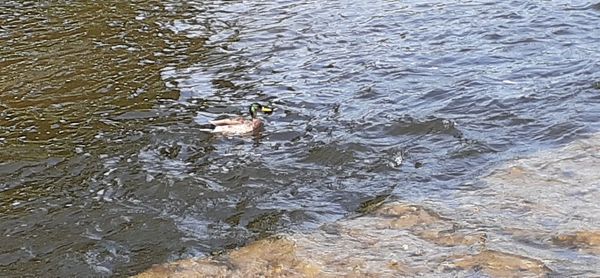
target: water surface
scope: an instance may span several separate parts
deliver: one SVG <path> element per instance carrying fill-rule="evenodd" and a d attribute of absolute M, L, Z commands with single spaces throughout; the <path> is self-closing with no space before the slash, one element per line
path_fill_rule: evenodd
<path fill-rule="evenodd" d="M 208 254 L 277 232 L 310 230 L 353 213 L 366 201 L 380 195 L 414 204 L 427 203 L 451 212 L 462 202 L 465 193 L 487 186 L 475 180 L 502 162 L 537 150 L 561 146 L 598 129 L 600 64 L 599 4 L 585 1 L 453 1 L 449 2 L 341 1 L 134 1 L 130 3 L 109 0 L 101 3 L 70 1 L 6 1 L 0 4 L 0 227 L 3 237 L 0 250 L 0 275 L 9 277 L 21 274 L 61 276 L 123 276 L 137 273 L 156 263 Z M 198 130 L 198 124 L 215 117 L 241 113 L 254 101 L 269 103 L 277 109 L 260 136 L 239 138 L 215 136 Z"/>

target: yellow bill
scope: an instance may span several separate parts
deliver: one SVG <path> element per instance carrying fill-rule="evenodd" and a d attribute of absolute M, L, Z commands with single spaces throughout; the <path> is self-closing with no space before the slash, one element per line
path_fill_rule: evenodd
<path fill-rule="evenodd" d="M 261 111 L 264 113 L 271 113 L 273 112 L 272 108 L 264 106 L 262 106 Z"/>

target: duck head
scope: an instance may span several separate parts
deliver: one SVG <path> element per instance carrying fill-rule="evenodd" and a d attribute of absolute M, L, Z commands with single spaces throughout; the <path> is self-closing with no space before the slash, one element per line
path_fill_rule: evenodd
<path fill-rule="evenodd" d="M 272 108 L 265 106 L 262 105 L 258 103 L 252 103 L 249 108 L 249 111 L 252 118 L 256 118 L 257 114 L 259 111 L 263 113 L 268 114 L 272 113 Z"/>

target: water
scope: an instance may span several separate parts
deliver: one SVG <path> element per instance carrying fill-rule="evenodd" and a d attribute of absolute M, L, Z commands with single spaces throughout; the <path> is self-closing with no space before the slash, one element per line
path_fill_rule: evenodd
<path fill-rule="evenodd" d="M 585 1 L 517 1 L 497 3 L 492 1 L 415 1 L 408 3 L 390 1 L 340 2 L 149 1 L 88 3 L 68 1 L 35 2 L 11 1 L 0 3 L 0 121 L 0 275 L 9 277 L 21 274 L 61 276 L 123 276 L 137 273 L 156 263 L 202 255 L 237 246 L 273 233 L 307 231 L 353 213 L 367 200 L 380 196 L 415 204 L 427 203 L 451 214 L 469 192 L 487 186 L 476 179 L 503 162 L 528 153 L 564 145 L 598 129 L 600 64 L 599 4 Z M 215 136 L 197 130 L 198 124 L 225 114 L 238 114 L 252 102 L 271 103 L 277 110 L 268 120 L 262 136 L 235 138 Z M 546 230 L 558 224 L 541 222 Z M 564 267 L 559 274 L 577 274 Z M 492 218 L 503 211 L 489 210 Z"/>

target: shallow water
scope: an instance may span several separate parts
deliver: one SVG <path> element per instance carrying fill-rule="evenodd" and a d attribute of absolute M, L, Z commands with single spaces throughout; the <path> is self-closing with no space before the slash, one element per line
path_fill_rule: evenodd
<path fill-rule="evenodd" d="M 363 203 L 380 195 L 412 204 L 424 204 L 446 214 L 461 213 L 461 206 L 495 190 L 493 183 L 479 182 L 477 178 L 492 171 L 495 166 L 524 154 L 560 146 L 598 130 L 600 65 L 599 4 L 584 1 L 504 2 L 372 1 L 361 3 L 339 1 L 258 3 L 237 1 L 149 1 L 88 3 L 64 1 L 38 2 L 7 1 L 0 4 L 0 226 L 0 274 L 7 277 L 22 274 L 61 276 L 123 276 L 137 273 L 156 263 L 202 255 L 244 244 L 249 240 L 284 231 L 307 231 L 360 210 Z M 237 114 L 253 101 L 271 103 L 276 109 L 261 136 L 237 138 L 215 136 L 197 130 L 198 124 L 226 114 Z M 516 194 L 501 204 L 491 203 L 486 216 L 509 228 L 523 216 L 494 207 L 519 207 L 526 196 Z M 573 223 L 562 215 L 531 211 L 537 229 L 552 229 Z M 592 212 L 592 199 L 578 198 L 583 214 Z M 564 265 L 558 273 L 576 276 L 575 270 Z M 584 264 L 585 258 L 572 256 L 573 265 Z M 520 246 L 513 241 L 506 241 L 509 249 Z M 585 228 L 600 229 L 595 221 Z"/>
<path fill-rule="evenodd" d="M 542 151 L 508 161 L 483 178 L 484 186 L 469 191 L 463 190 L 455 195 L 456 206 L 449 207 L 446 203 L 429 200 L 418 205 L 399 202 L 381 203 L 381 198 L 376 198 L 362 206 L 363 211 L 359 214 L 326 224 L 310 232 L 288 232 L 252 243 L 224 254 L 192 259 L 185 259 L 153 267 L 137 276 L 138 278 L 169 277 L 428 277 L 594 277 L 600 274 L 600 232 L 597 225 L 600 212 L 598 182 L 600 178 L 597 166 L 600 162 L 600 133 L 583 140 L 577 140 L 562 148 Z"/>

